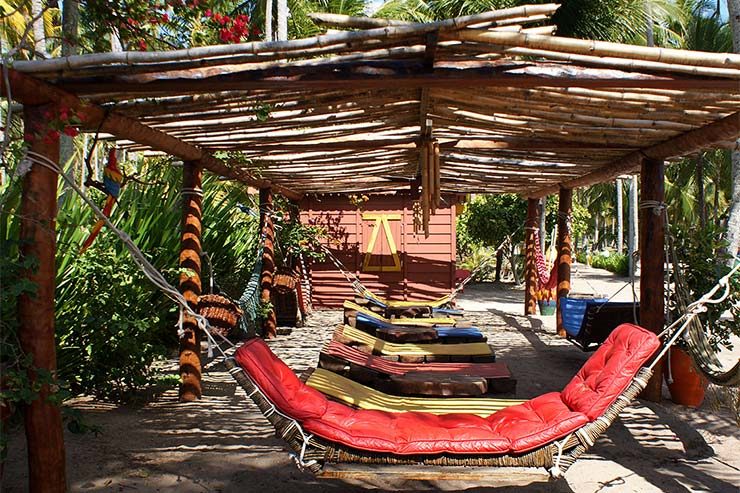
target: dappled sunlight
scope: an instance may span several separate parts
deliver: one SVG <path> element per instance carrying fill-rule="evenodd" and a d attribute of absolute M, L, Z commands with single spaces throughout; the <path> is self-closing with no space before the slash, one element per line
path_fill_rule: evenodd
<path fill-rule="evenodd" d="M 157 392 L 149 403 L 126 407 L 82 397 L 71 402 L 84 412 L 88 421 L 103 431 L 98 437 L 67 434 L 70 486 L 73 491 L 106 492 L 110 491 L 245 492 L 359 492 L 361 485 L 338 480 L 319 480 L 295 467 L 282 440 L 275 436 L 274 430 L 217 360 L 204 365 L 204 396 L 199 402 L 179 403 L 176 387 Z M 740 460 L 737 456 L 737 426 L 731 418 L 707 408 L 692 410 L 668 403 L 656 404 L 637 402 L 623 411 L 622 416 L 566 474 L 566 481 L 555 484 L 533 484 L 526 492 L 660 491 L 736 491 L 733 485 L 740 484 Z M 489 307 L 486 311 L 468 312 L 465 317 L 485 334 L 496 353 L 498 361 L 505 362 L 518 382 L 515 398 L 527 398 L 562 389 L 590 355 L 562 340 L 542 318 L 520 316 L 521 303 L 515 313 Z M 320 347 L 331 338 L 334 328 L 341 320 L 340 310 L 314 311 L 306 326 L 269 342 L 270 348 L 297 373 L 316 367 Z M 381 474 L 369 485 L 382 490 L 494 492 L 488 485 L 456 480 L 440 482 L 395 480 Z M 23 447 L 15 447 L 7 464 L 6 475 L 15 479 L 3 492 L 24 492 Z M 174 359 L 161 366 L 171 370 L 177 368 Z M 504 487 L 495 492 L 521 491 Z"/>

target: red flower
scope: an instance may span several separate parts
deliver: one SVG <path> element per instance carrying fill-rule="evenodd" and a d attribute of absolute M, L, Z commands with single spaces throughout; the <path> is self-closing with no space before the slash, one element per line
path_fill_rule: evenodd
<path fill-rule="evenodd" d="M 142 51 L 146 51 L 147 49 L 147 45 L 145 40 L 139 40 L 138 45 L 139 49 Z"/>
<path fill-rule="evenodd" d="M 207 9 L 204 14 L 206 18 L 207 17 L 211 17 L 213 14 L 211 10 L 212 9 Z"/>
<path fill-rule="evenodd" d="M 65 135 L 72 137 L 79 135 L 79 131 L 74 127 L 68 126 L 69 127 L 65 127 L 64 132 Z"/>
<path fill-rule="evenodd" d="M 162 16 L 162 22 L 166 22 L 165 23 L 169 22 L 169 18 L 168 13 L 164 13 Z"/>
<path fill-rule="evenodd" d="M 26 132 L 25 134 L 24 132 L 24 139 L 25 141 L 30 143 L 34 142 L 36 137 L 35 136 L 34 134 L 30 132 Z"/>
<path fill-rule="evenodd" d="M 230 31 L 226 28 L 224 28 L 220 30 L 220 40 L 226 43 L 230 42 L 232 39 L 232 35 Z"/>

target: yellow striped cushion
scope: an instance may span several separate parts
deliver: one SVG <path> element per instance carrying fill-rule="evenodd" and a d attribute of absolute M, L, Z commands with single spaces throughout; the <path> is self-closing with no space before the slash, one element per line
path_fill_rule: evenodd
<path fill-rule="evenodd" d="M 396 325 L 411 326 L 429 326 L 433 325 L 452 326 L 456 324 L 457 320 L 449 317 L 427 318 L 400 318 L 388 319 L 366 308 L 349 301 L 345 301 L 343 305 L 344 309 L 349 309 L 357 311 L 377 320 Z"/>
<path fill-rule="evenodd" d="M 345 338 L 363 345 L 372 347 L 374 354 L 399 356 L 398 355 L 418 356 L 431 355 L 446 355 L 489 356 L 493 353 L 487 343 L 435 344 L 420 344 L 406 343 L 400 344 L 384 341 L 351 326 L 345 325 L 339 328 Z"/>
<path fill-rule="evenodd" d="M 365 296 L 375 300 L 384 305 L 390 308 L 400 308 L 423 307 L 428 307 L 437 308 L 450 302 L 451 298 L 451 295 L 447 295 L 435 300 L 410 300 L 404 301 L 388 300 L 378 296 L 369 291 L 365 291 Z"/>
<path fill-rule="evenodd" d="M 504 408 L 525 402 L 521 400 L 486 398 L 430 398 L 408 397 L 389 395 L 358 383 L 330 371 L 319 368 L 315 370 L 306 383 L 310 386 L 326 395 L 357 408 L 393 412 L 406 412 L 411 411 L 438 414 L 465 413 L 486 417 Z"/>

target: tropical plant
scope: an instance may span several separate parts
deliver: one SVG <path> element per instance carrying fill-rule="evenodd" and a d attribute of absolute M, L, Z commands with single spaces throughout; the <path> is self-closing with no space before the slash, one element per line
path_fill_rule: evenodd
<path fill-rule="evenodd" d="M 156 290 L 138 270 L 119 240 L 106 227 L 89 250 L 80 256 L 79 248 L 95 220 L 89 208 L 73 193 L 62 198 L 58 216 L 56 313 L 59 377 L 68 382 L 73 393 L 90 393 L 109 398 L 121 398 L 152 380 L 150 365 L 154 359 L 167 353 L 177 342 L 173 327 L 176 317 L 174 305 Z M 144 160 L 121 165 L 130 177 L 136 169 L 138 178 L 125 186 L 112 217 L 117 226 L 126 231 L 157 268 L 165 272 L 171 283 L 177 283 L 178 272 L 176 268 L 180 243 L 180 170 L 164 160 Z M 204 225 L 203 246 L 212 258 L 216 277 L 223 291 L 235 298 L 240 294 L 250 274 L 255 257 L 257 236 L 256 219 L 239 211 L 237 204 L 248 201 L 245 189 L 207 176 L 204 181 L 203 220 Z M 3 208 L 4 215 L 0 224 L 0 250 L 4 258 L 17 259 L 18 222 L 15 213 L 18 207 L 20 187 L 15 184 Z M 102 201 L 102 194 L 91 188 L 89 192 L 97 201 Z"/>

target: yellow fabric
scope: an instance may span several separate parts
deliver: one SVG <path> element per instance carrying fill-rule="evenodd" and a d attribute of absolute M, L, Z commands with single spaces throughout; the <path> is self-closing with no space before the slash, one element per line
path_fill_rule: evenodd
<path fill-rule="evenodd" d="M 396 325 L 409 326 L 418 326 L 427 327 L 435 325 L 444 326 L 454 326 L 458 320 L 448 317 L 426 318 L 403 318 L 405 317 L 390 319 L 386 318 L 366 308 L 349 301 L 345 301 L 343 305 L 344 308 L 354 310 L 362 313 L 370 317 L 383 322 Z"/>
<path fill-rule="evenodd" d="M 490 356 L 492 352 L 488 344 L 483 342 L 475 343 L 445 344 L 421 344 L 405 343 L 401 344 L 384 341 L 351 326 L 345 325 L 341 328 L 342 333 L 345 338 L 363 345 L 372 347 L 374 354 L 398 356 L 400 355 L 413 356 L 440 355 Z"/>
<path fill-rule="evenodd" d="M 451 300 L 451 295 L 447 295 L 435 300 L 412 300 L 404 301 L 388 300 L 380 297 L 368 290 L 365 290 L 364 295 L 366 297 L 374 300 L 390 308 L 401 308 L 424 307 L 438 308 L 450 302 Z"/>
<path fill-rule="evenodd" d="M 406 412 L 411 411 L 438 414 L 465 413 L 486 417 L 504 408 L 525 402 L 521 400 L 486 398 L 426 398 L 389 395 L 358 383 L 335 373 L 319 368 L 314 371 L 307 381 L 307 385 L 331 397 L 357 408 L 390 412 Z"/>

